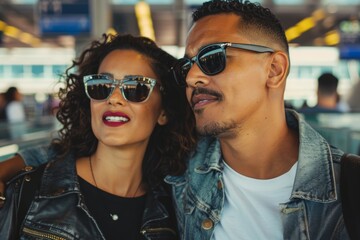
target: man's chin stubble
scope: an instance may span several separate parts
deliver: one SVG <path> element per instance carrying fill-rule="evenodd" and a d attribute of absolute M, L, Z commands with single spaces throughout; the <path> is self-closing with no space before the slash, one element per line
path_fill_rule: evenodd
<path fill-rule="evenodd" d="M 202 126 L 197 126 L 197 132 L 202 136 L 219 137 L 223 135 L 229 135 L 229 134 L 233 135 L 234 131 L 232 131 L 236 128 L 236 124 L 234 123 L 223 123 L 215 122 L 212 122 L 205 124 Z"/>

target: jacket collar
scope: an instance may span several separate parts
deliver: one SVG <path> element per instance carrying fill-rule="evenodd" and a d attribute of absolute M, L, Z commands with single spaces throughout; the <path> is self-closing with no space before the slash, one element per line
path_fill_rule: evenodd
<path fill-rule="evenodd" d="M 290 128 L 298 129 L 299 133 L 299 149 L 298 164 L 295 179 L 291 196 L 292 199 L 297 198 L 319 202 L 329 202 L 337 200 L 335 175 L 333 161 L 333 155 L 330 146 L 324 138 L 308 124 L 303 119 L 299 114 L 292 110 L 287 110 L 286 115 L 287 123 Z"/>
<path fill-rule="evenodd" d="M 42 182 L 39 195 L 46 197 L 51 196 L 56 196 L 68 193 L 69 192 L 80 192 L 79 183 L 77 177 L 76 167 L 75 163 L 75 159 L 73 155 L 70 155 L 62 159 L 51 160 L 47 165 L 44 171 Z"/>
<path fill-rule="evenodd" d="M 159 186 L 158 188 L 151 190 L 152 195 L 148 193 L 147 196 L 145 210 L 143 216 L 143 227 L 149 223 L 153 221 L 163 220 L 164 219 L 169 218 L 170 213 L 169 215 L 168 209 L 171 209 L 172 205 L 171 200 L 171 198 L 168 192 L 167 193 L 163 187 L 164 186 Z M 169 206 L 165 206 L 166 202 L 168 202 Z"/>

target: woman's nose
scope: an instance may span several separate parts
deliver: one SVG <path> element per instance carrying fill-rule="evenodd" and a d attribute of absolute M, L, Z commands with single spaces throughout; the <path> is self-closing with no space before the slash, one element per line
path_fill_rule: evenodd
<path fill-rule="evenodd" d="M 122 95 L 120 88 L 117 85 L 114 90 L 110 96 L 107 101 L 108 101 L 109 104 L 114 105 L 121 104 L 119 105 L 124 105 L 124 104 L 126 101 Z"/>

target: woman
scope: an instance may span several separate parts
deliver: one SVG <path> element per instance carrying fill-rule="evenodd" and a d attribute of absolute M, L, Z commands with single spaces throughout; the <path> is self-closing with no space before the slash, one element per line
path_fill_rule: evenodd
<path fill-rule="evenodd" d="M 110 36 L 105 34 L 103 41 L 94 41 L 90 48 L 86 49 L 66 72 L 65 85 L 59 92 L 60 104 L 57 118 L 62 124 L 58 139 L 53 140 L 49 149 L 52 160 L 46 165 L 41 181 L 24 219 L 20 218 L 18 222 L 7 221 L 0 215 L 0 236 L 31 238 L 47 235 L 49 239 L 106 239 L 177 239 L 176 226 L 170 198 L 163 186 L 163 177 L 167 174 L 181 174 L 185 168 L 183 160 L 194 145 L 193 129 L 194 120 L 185 98 L 174 85 L 168 70 L 175 60 L 172 56 L 157 47 L 154 42 L 146 38 L 127 35 Z M 16 207 L 10 208 L 17 193 L 16 180 L 7 188 L 5 206 L 0 210 L 0 214 L 9 218 Z M 18 235 L 16 225 L 21 226 Z M 39 152 L 37 157 L 44 158 Z M 9 193 L 13 188 L 14 194 Z"/>

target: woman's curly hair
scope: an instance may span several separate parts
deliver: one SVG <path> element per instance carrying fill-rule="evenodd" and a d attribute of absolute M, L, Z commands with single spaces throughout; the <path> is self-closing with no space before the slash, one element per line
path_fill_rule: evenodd
<path fill-rule="evenodd" d="M 83 82 L 83 76 L 91 74 L 96 74 L 102 61 L 108 54 L 114 50 L 121 49 L 134 50 L 147 57 L 153 70 L 164 89 L 162 93 L 162 105 L 168 117 L 168 123 L 163 126 L 157 125 L 152 133 L 145 155 L 143 162 L 143 180 L 151 186 L 160 182 L 166 174 L 178 175 L 183 173 L 186 167 L 185 161 L 187 156 L 193 149 L 196 143 L 195 126 L 195 119 L 188 103 L 183 89 L 177 87 L 169 70 L 176 60 L 174 57 L 161 49 L 150 39 L 143 37 L 137 37 L 129 35 L 108 35 L 104 34 L 102 40 L 97 40 L 92 42 L 90 47 L 83 51 L 79 58 L 73 61 L 72 66 L 64 72 L 65 86 L 59 89 L 59 94 L 60 102 L 58 111 L 56 117 L 63 126 L 59 131 L 59 137 L 53 140 L 51 145 L 57 152 L 59 157 L 69 154 L 73 154 L 76 158 L 92 155 L 96 150 L 98 141 L 93 132 L 91 126 L 91 120 L 90 101 L 86 95 Z"/>

